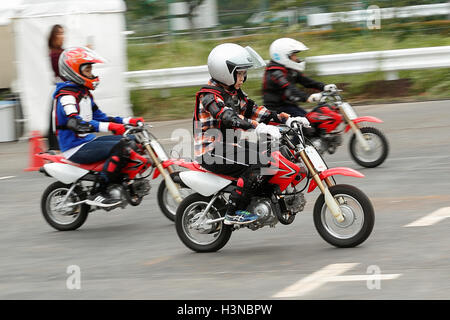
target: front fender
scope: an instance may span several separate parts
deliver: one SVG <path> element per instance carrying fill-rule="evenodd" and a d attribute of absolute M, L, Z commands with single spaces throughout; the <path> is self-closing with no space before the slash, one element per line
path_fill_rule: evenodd
<path fill-rule="evenodd" d="M 323 180 L 328 177 L 336 175 L 350 176 L 359 178 L 363 178 L 364 176 L 363 174 L 353 169 L 344 167 L 337 167 L 335 168 L 331 168 L 324 171 L 319 174 L 320 179 Z M 308 193 L 312 192 L 317 186 L 317 183 L 313 180 L 311 180 L 308 190 Z"/>
<path fill-rule="evenodd" d="M 356 124 L 362 122 L 369 122 L 378 123 L 382 123 L 384 122 L 380 119 L 376 117 L 370 116 L 366 116 L 362 117 L 359 117 L 351 121 Z M 348 132 L 350 129 L 351 128 L 350 125 L 347 125 L 345 132 Z"/>

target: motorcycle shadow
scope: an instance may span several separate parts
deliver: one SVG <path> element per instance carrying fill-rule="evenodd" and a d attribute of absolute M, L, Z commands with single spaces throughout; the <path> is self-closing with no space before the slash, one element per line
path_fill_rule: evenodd
<path fill-rule="evenodd" d="M 82 238 L 83 240 L 98 239 L 109 238 L 118 236 L 123 237 L 126 235 L 132 235 L 148 233 L 148 229 L 143 229 L 142 226 L 136 223 L 131 223 L 127 224 L 104 225 L 90 226 L 84 226 L 76 230 L 70 231 L 55 231 L 51 233 L 55 236 L 58 236 L 66 238 Z"/>

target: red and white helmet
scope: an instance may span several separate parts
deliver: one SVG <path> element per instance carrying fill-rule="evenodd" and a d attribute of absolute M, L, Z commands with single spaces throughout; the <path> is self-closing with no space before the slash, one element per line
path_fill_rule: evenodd
<path fill-rule="evenodd" d="M 303 43 L 294 39 L 288 38 L 281 38 L 276 40 L 271 44 L 270 49 L 270 55 L 272 60 L 277 63 L 281 64 L 287 68 L 302 72 L 305 70 L 305 61 L 294 61 L 289 58 L 294 53 L 305 51 L 310 49 L 303 44 Z"/>
<path fill-rule="evenodd" d="M 98 76 L 93 76 L 89 78 L 83 75 L 81 71 L 83 67 L 90 64 L 101 63 L 105 63 L 104 59 L 91 49 L 84 47 L 75 47 L 66 49 L 62 52 L 59 58 L 58 63 L 60 74 L 65 80 L 68 80 L 92 90 L 96 88 L 100 81 Z"/>

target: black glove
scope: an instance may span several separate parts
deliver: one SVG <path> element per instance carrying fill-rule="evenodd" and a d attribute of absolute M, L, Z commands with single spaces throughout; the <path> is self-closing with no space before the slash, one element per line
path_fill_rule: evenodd
<path fill-rule="evenodd" d="M 87 122 L 86 122 L 79 118 L 75 117 L 71 117 L 68 121 L 66 126 L 69 129 L 76 132 L 77 133 L 88 133 L 95 132 L 95 127 Z"/>

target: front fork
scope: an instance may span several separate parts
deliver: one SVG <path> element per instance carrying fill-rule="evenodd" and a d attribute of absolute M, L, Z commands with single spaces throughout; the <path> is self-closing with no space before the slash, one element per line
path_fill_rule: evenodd
<path fill-rule="evenodd" d="M 370 150 L 370 147 L 367 141 L 364 137 L 360 130 L 358 125 L 353 122 L 347 115 L 345 111 L 344 111 L 342 107 L 340 107 L 340 111 L 344 118 L 346 123 L 348 124 L 354 133 L 358 142 L 363 148 L 366 152 Z"/>
<path fill-rule="evenodd" d="M 165 180 L 167 189 L 174 199 L 179 203 L 183 200 L 182 199 L 177 186 L 173 181 L 169 174 L 173 172 L 173 169 L 170 167 L 167 168 L 167 172 L 164 168 L 150 145 L 150 143 L 145 143 L 144 146 L 145 147 L 153 162 Z"/>
<path fill-rule="evenodd" d="M 320 190 L 324 195 L 325 199 L 325 203 L 326 203 L 329 209 L 337 221 L 340 223 L 344 221 L 344 217 L 340 208 L 335 198 L 331 194 L 328 188 L 334 185 L 334 184 L 330 178 L 328 177 L 324 179 L 325 185 L 321 180 L 318 173 L 315 169 L 308 157 L 305 150 L 300 151 L 300 156 L 303 161 L 307 167 L 313 178 Z"/>

